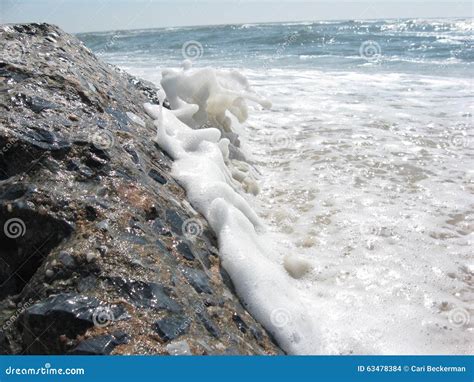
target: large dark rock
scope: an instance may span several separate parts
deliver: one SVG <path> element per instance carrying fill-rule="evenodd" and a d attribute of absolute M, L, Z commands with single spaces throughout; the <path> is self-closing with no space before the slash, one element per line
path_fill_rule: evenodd
<path fill-rule="evenodd" d="M 68 354 L 79 355 L 107 355 L 111 353 L 117 346 L 121 345 L 128 344 L 130 339 L 127 333 L 120 332 L 114 332 L 116 333 L 98 336 L 86 339 L 80 342 L 79 345 L 69 352 Z"/>
<path fill-rule="evenodd" d="M 60 341 L 62 337 L 72 339 L 79 335 L 84 334 L 87 329 L 95 326 L 99 327 L 110 324 L 118 320 L 129 318 L 122 306 L 117 306 L 110 307 L 102 305 L 98 299 L 91 297 L 74 294 L 60 294 L 45 299 L 28 308 L 22 315 L 20 321 L 20 329 L 22 333 L 23 342 L 26 346 L 25 352 L 30 354 L 47 353 L 55 353 L 57 354 L 65 352 L 64 341 Z"/>
<path fill-rule="evenodd" d="M 185 318 L 186 328 L 180 336 L 194 354 L 222 354 L 226 352 L 245 354 L 275 354 L 280 352 L 259 324 L 244 310 L 232 289 L 232 284 L 221 268 L 216 248 L 217 244 L 205 220 L 185 203 L 185 191 L 170 177 L 171 159 L 151 140 L 155 133 L 152 120 L 144 112 L 143 103 L 158 101 L 157 88 L 97 59 L 77 38 L 47 24 L 0 25 L 0 328 L 0 352 L 38 354 L 66 353 L 75 354 L 167 354 L 175 345 L 166 341 L 178 317 Z M 201 235 L 190 238 L 183 234 L 183 223 L 190 218 L 197 219 L 203 228 Z M 118 338 L 116 333 L 127 333 L 125 338 Z M 243 323 L 256 330 L 246 331 Z M 254 332 L 261 333 L 257 341 Z"/>
<path fill-rule="evenodd" d="M 189 320 L 186 316 L 178 315 L 171 315 L 157 321 L 153 326 L 153 328 L 159 335 L 164 341 L 172 340 L 186 333 L 190 324 Z"/>
<path fill-rule="evenodd" d="M 9 203 L 12 199 L 4 198 L 0 206 L 0 227 L 4 229 L 0 230 L 0 241 L 1 245 L 0 256 L 1 260 L 0 265 L 0 299 L 20 293 L 37 270 L 51 250 L 57 246 L 61 241 L 69 237 L 73 229 L 73 225 L 62 219 L 58 219 L 52 214 L 45 214 L 35 209 L 30 208 L 26 203 Z M 0 189 L 7 193 L 8 183 L 0 182 Z M 26 199 L 26 193 L 17 199 L 18 194 L 13 194 L 14 200 Z"/>
<path fill-rule="evenodd" d="M 169 296 L 169 293 L 163 286 L 156 283 L 149 283 L 138 281 L 127 280 L 119 277 L 114 277 L 109 279 L 113 285 L 117 287 L 118 292 L 128 299 L 131 303 L 137 307 L 144 308 L 153 308 L 165 310 L 172 312 L 181 312 L 182 310 L 181 306 Z"/>

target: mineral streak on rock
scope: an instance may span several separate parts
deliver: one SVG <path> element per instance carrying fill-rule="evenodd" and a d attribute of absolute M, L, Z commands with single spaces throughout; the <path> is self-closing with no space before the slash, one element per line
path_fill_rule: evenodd
<path fill-rule="evenodd" d="M 0 25 L 0 354 L 277 354 L 281 352 L 264 330 L 245 310 L 234 293 L 232 283 L 221 268 L 216 249 L 217 243 L 205 220 L 189 207 L 184 190 L 170 177 L 171 159 L 151 141 L 156 132 L 142 105 L 147 102 L 158 103 L 158 89 L 152 84 L 133 77 L 117 68 L 100 61 L 77 39 L 54 26 L 44 24 Z M 204 229 L 190 240 L 183 230 L 183 223 L 191 218 L 197 220 Z M 179 342 L 169 342 L 179 334 Z"/>

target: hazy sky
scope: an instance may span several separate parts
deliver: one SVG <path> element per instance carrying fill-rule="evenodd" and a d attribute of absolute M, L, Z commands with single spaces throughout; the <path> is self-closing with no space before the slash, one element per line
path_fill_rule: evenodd
<path fill-rule="evenodd" d="M 446 0 L 442 1 L 412 0 L 391 1 L 387 0 L 358 1 L 344 0 L 322 1 L 316 0 L 296 1 L 284 0 L 280 1 L 270 0 L 194 0 L 74 0 L 0 0 L 0 23 L 43 21 L 56 24 L 69 32 L 98 31 L 106 30 L 151 28 L 173 26 L 282 21 L 345 19 L 407 18 L 436 17 L 473 17 L 473 3 L 469 1 Z"/>

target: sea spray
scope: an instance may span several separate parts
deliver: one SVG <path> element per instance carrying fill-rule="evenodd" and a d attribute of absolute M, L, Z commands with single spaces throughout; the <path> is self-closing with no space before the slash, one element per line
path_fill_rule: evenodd
<path fill-rule="evenodd" d="M 222 131 L 231 131 L 232 119 L 225 112 L 229 112 L 242 122 L 247 118 L 246 100 L 254 101 L 265 107 L 270 107 L 270 103 L 251 91 L 249 84 L 243 76 L 234 72 L 229 73 L 208 68 L 193 71 L 186 62 L 183 71 L 164 71 L 162 85 L 173 111 L 157 105 L 144 104 L 145 110 L 154 119 L 157 133 L 154 141 L 174 159 L 172 175 L 184 187 L 193 206 L 207 218 L 219 241 L 219 251 L 223 266 L 232 278 L 238 294 L 248 309 L 274 336 L 285 351 L 298 354 L 311 354 L 318 353 L 315 330 L 304 305 L 300 300 L 298 291 L 293 287 L 291 277 L 282 266 L 270 260 L 271 256 L 264 225 L 236 185 L 236 179 L 242 180 L 241 172 L 235 169 L 229 159 L 229 140 L 222 137 Z M 215 123 L 219 128 L 194 129 L 183 122 L 191 117 L 197 117 L 192 126 L 207 122 Z M 187 113 L 193 110 L 193 103 L 200 108 L 193 116 Z"/>

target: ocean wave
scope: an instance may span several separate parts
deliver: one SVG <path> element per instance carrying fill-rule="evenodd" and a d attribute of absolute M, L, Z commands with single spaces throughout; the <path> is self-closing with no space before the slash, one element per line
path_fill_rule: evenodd
<path fill-rule="evenodd" d="M 354 60 L 364 42 L 371 41 L 379 45 L 385 62 L 412 63 L 430 63 L 441 67 L 457 65 L 461 66 L 474 60 L 472 29 L 472 20 L 460 19 L 428 20 L 413 19 L 409 20 L 347 20 L 320 22 L 251 23 L 236 25 L 205 26 L 93 33 L 78 35 L 92 51 L 108 54 L 124 52 L 128 54 L 134 52 L 138 55 L 161 57 L 165 55 L 179 61 L 181 57 L 181 46 L 191 38 L 199 42 L 204 48 L 201 62 L 238 62 L 244 66 L 271 59 L 271 64 L 284 66 L 301 65 L 305 61 L 309 64 L 315 60 L 311 57 L 319 56 L 323 60 L 331 56 L 344 58 L 341 63 Z"/>
<path fill-rule="evenodd" d="M 240 71 L 249 79 L 221 77 L 227 87 L 250 91 L 249 83 L 276 101 L 271 110 L 257 108 L 257 113 L 250 114 L 245 128 L 239 127 L 241 148 L 259 167 L 261 195 L 256 199 L 232 182 L 232 166 L 228 164 L 228 143 L 217 129 L 207 127 L 194 131 L 176 120 L 192 116 L 196 109 L 185 105 L 182 113 L 166 111 L 162 121 L 159 113 L 150 112 L 158 128 L 157 143 L 174 158 L 173 174 L 185 188 L 194 207 L 206 216 L 218 237 L 222 264 L 234 280 L 238 293 L 251 313 L 270 331 L 285 350 L 292 353 L 353 354 L 427 353 L 467 352 L 469 344 L 464 339 L 468 328 L 450 326 L 448 314 L 439 308 L 446 299 L 463 307 L 462 299 L 451 294 L 452 279 L 444 274 L 449 271 L 459 283 L 462 275 L 450 265 L 454 262 L 465 263 L 468 249 L 462 236 L 443 226 L 441 216 L 433 216 L 433 209 L 446 216 L 466 204 L 467 190 L 452 182 L 452 171 L 460 174 L 470 166 L 460 158 L 471 149 L 461 145 L 472 137 L 460 113 L 469 103 L 470 79 L 445 78 L 419 74 L 317 70 L 309 68 L 302 69 L 274 68 L 267 71 L 247 69 Z M 232 98 L 210 95 L 217 104 L 210 109 L 216 111 L 236 101 Z M 452 143 L 453 137 L 441 135 L 448 129 L 444 119 L 457 128 L 453 133 L 467 133 Z M 208 69 L 199 73 L 200 79 L 218 71 Z M 412 288 L 413 280 L 423 280 L 421 288 Z M 451 253 L 442 250 L 444 244 L 456 249 Z M 437 181 L 446 185 L 437 191 Z M 448 324 L 453 330 L 438 330 Z M 434 264 L 432 251 L 438 253 Z M 267 233 L 259 232 L 263 224 Z M 444 234 L 455 235 L 443 240 Z M 180 69 L 170 73 L 185 73 Z"/>

